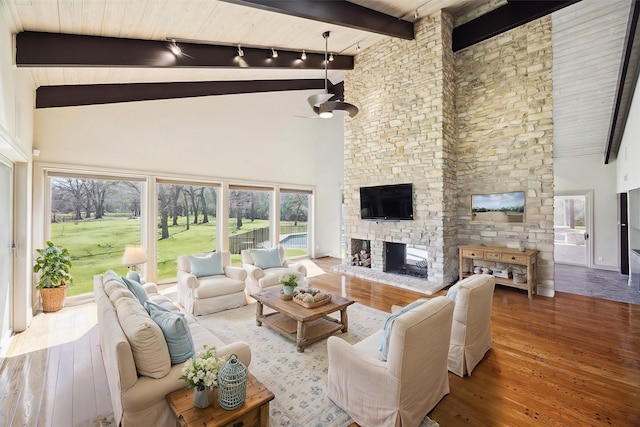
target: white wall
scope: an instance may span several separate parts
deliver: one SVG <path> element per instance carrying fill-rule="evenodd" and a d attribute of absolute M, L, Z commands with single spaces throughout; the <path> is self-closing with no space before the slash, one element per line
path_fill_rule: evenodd
<path fill-rule="evenodd" d="M 571 158 L 554 158 L 554 173 L 555 193 L 584 190 L 593 190 L 593 229 L 590 236 L 593 240 L 593 267 L 596 268 L 617 270 L 618 258 L 617 213 L 616 207 L 617 203 L 615 175 L 615 165 L 604 165 L 602 155 L 593 155 Z"/>
<path fill-rule="evenodd" d="M 306 98 L 317 91 L 294 91 L 288 92 L 219 96 L 74 107 L 38 109 L 35 114 L 35 147 L 41 151 L 39 161 L 45 162 L 149 172 L 157 174 L 195 175 L 241 183 L 269 182 L 278 184 L 316 186 L 316 254 L 340 256 L 339 228 L 340 222 L 340 188 L 342 184 L 343 148 L 343 119 L 340 115 L 328 120 L 298 119 L 297 115 L 311 115 Z"/>
<path fill-rule="evenodd" d="M 13 329 L 17 332 L 25 330 L 32 319 L 32 309 L 34 293 L 32 293 L 32 249 L 31 240 L 32 220 L 31 197 L 32 193 L 31 162 L 31 152 L 33 136 L 33 113 L 35 92 L 28 71 L 14 67 L 14 38 L 10 30 L 9 22 L 4 8 L 0 6 L 0 154 L 9 160 L 14 169 L 13 227 L 14 231 L 13 240 L 17 246 L 13 266 L 13 306 L 14 310 Z"/>
<path fill-rule="evenodd" d="M 623 135 L 619 152 L 617 157 L 614 163 L 617 169 L 617 193 L 626 192 L 636 188 L 640 188 L 640 84 L 637 84 L 634 94 L 629 114 Z"/>

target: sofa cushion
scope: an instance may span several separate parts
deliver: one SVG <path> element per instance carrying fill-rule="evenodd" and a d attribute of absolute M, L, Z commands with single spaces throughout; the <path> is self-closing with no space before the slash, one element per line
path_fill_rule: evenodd
<path fill-rule="evenodd" d="M 115 308 L 117 300 L 121 298 L 129 298 L 133 299 L 137 301 L 136 297 L 132 292 L 125 288 L 117 288 L 113 290 L 112 290 L 111 294 L 107 296 L 111 301 Z"/>
<path fill-rule="evenodd" d="M 217 277 L 201 278 L 200 277 L 198 286 L 194 291 L 195 297 L 200 299 L 232 294 L 236 292 L 244 292 L 245 287 L 245 283 L 244 281 L 232 279 L 225 276 L 215 276 Z"/>
<path fill-rule="evenodd" d="M 127 273 L 126 277 L 127 279 L 135 281 L 141 284 L 143 283 L 142 277 L 141 276 L 138 271 L 135 271 L 131 270 Z"/>
<path fill-rule="evenodd" d="M 254 265 L 262 269 L 275 268 L 282 267 L 283 262 L 280 258 L 280 252 L 278 247 L 274 247 L 269 249 L 251 249 L 250 254 L 254 262 Z"/>
<path fill-rule="evenodd" d="M 144 306 L 144 303 L 148 300 L 148 296 L 146 292 L 140 283 L 136 281 L 129 279 L 125 277 L 121 277 L 122 280 L 129 290 L 133 293 L 140 303 L 140 304 Z"/>
<path fill-rule="evenodd" d="M 161 306 L 150 301 L 146 301 L 145 306 L 151 318 L 161 329 L 165 338 L 169 352 L 172 365 L 184 362 L 194 355 L 194 346 L 193 341 L 187 321 L 182 313 L 170 311 Z"/>
<path fill-rule="evenodd" d="M 171 363 L 168 348 L 162 330 L 152 319 L 137 299 L 121 298 L 116 301 L 116 309 L 118 320 L 128 340 L 131 347 L 136 367 L 139 374 L 155 378 L 161 378 L 167 375 L 171 368 Z"/>
<path fill-rule="evenodd" d="M 221 253 L 213 252 L 209 254 L 200 256 L 189 256 L 191 274 L 195 275 L 197 277 L 217 275 L 223 275 L 224 273 Z"/>

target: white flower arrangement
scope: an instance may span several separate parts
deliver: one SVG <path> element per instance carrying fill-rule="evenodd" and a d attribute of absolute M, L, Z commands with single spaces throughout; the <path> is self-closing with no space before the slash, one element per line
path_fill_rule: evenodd
<path fill-rule="evenodd" d="M 202 351 L 198 352 L 195 358 L 191 358 L 186 361 L 182 370 L 182 374 L 181 379 L 185 380 L 190 388 L 196 388 L 200 390 L 207 388 L 215 388 L 218 384 L 218 372 L 226 361 L 225 357 L 217 355 L 215 346 L 204 345 Z"/>
<path fill-rule="evenodd" d="M 298 279 L 296 275 L 294 274 L 282 274 L 279 279 L 280 284 L 294 288 L 298 286 Z"/>

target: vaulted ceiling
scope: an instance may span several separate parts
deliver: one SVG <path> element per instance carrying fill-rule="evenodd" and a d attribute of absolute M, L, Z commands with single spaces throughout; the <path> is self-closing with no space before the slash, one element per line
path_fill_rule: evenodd
<path fill-rule="evenodd" d="M 366 49 L 389 37 L 413 39 L 413 21 L 442 9 L 450 11 L 459 25 L 454 33 L 454 51 L 535 18 L 553 12 L 554 24 L 554 91 L 555 146 L 556 156 L 613 152 L 614 158 L 618 147 L 610 147 L 616 123 L 614 109 L 623 95 L 620 86 L 620 66 L 630 48 L 624 43 L 630 29 L 629 6 L 638 0 L 529 1 L 519 0 L 185 0 L 1 0 L 0 5 L 8 19 L 11 31 L 17 34 L 17 66 L 28 68 L 38 92 L 38 107 L 174 97 L 283 90 L 322 89 L 324 81 L 324 32 L 329 30 L 328 49 L 336 57 L 329 67 L 329 79 L 334 83 L 342 81 L 344 71 L 352 68 L 359 49 Z M 184 56 L 175 58 L 168 50 L 170 38 L 183 48 Z M 269 58 L 272 47 L 280 53 L 278 58 Z M 299 59 L 303 49 L 309 58 L 305 62 Z M 239 45 L 245 54 L 241 59 L 236 55 Z"/>

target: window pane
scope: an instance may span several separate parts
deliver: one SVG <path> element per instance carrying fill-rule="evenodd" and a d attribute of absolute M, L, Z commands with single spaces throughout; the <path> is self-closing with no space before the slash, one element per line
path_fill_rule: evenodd
<path fill-rule="evenodd" d="M 177 270 L 177 256 L 211 252 L 216 249 L 216 229 L 217 187 L 200 185 L 158 184 L 158 214 L 157 274 L 158 282 L 176 278 Z"/>
<path fill-rule="evenodd" d="M 67 295 L 71 296 L 93 292 L 93 276 L 112 269 L 122 275 L 126 274 L 127 268 L 121 264 L 125 244 L 139 244 L 141 240 L 140 206 L 141 202 L 141 186 L 140 182 L 115 181 L 66 177 L 50 178 L 51 206 L 50 239 L 57 245 L 68 249 L 73 259 L 72 269 L 73 283 L 67 287 Z"/>
<path fill-rule="evenodd" d="M 241 263 L 240 253 L 242 249 L 255 248 L 266 248 L 271 246 L 269 228 L 269 222 L 270 202 L 272 191 L 256 190 L 230 189 L 229 200 L 229 246 L 232 257 L 232 263 L 237 265 Z"/>
<path fill-rule="evenodd" d="M 280 192 L 280 243 L 283 247 L 285 251 L 285 256 L 289 257 L 302 256 L 308 256 L 309 252 L 308 247 L 308 222 L 309 200 L 309 194 L 298 193 L 294 192 Z"/>

